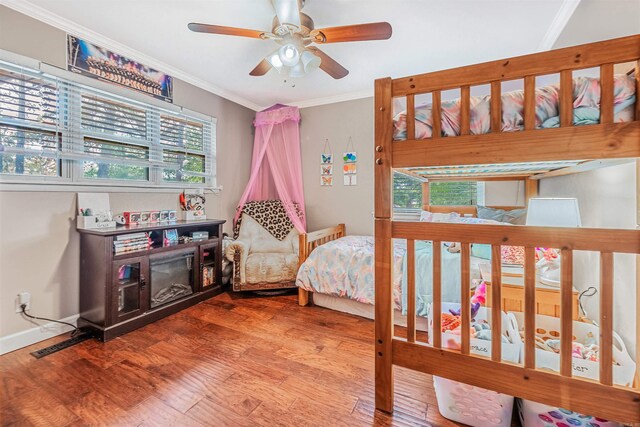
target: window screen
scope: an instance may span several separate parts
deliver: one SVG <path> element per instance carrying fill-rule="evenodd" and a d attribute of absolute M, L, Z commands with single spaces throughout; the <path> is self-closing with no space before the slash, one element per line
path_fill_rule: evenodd
<path fill-rule="evenodd" d="M 430 199 L 430 205 L 443 206 L 451 206 L 474 205 L 478 205 L 478 182 L 474 181 L 460 181 L 458 182 L 431 182 L 429 187 Z"/>
<path fill-rule="evenodd" d="M 394 209 L 422 209 L 422 181 L 418 179 L 398 172 L 394 172 L 393 177 L 393 203 Z"/>

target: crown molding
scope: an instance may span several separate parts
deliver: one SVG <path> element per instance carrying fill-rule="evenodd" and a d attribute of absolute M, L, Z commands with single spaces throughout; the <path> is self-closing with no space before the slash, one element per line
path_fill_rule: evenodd
<path fill-rule="evenodd" d="M 545 35 L 538 47 L 539 52 L 551 50 L 554 46 L 560 35 L 565 28 L 576 9 L 582 0 L 563 0 L 561 5 Z"/>
<path fill-rule="evenodd" d="M 176 78 L 255 111 L 259 111 L 260 107 L 251 101 L 203 80 L 175 67 L 165 63 L 116 41 L 93 31 L 25 0 L 0 0 L 1 4 L 17 11 L 68 33 L 88 40 L 101 46 L 167 73 Z"/>
<path fill-rule="evenodd" d="M 368 90 L 350 92 L 337 95 L 333 96 L 318 98 L 296 102 L 289 102 L 288 105 L 296 106 L 299 108 L 306 108 L 330 104 L 373 97 L 374 96 L 373 89 L 366 89 Z"/>

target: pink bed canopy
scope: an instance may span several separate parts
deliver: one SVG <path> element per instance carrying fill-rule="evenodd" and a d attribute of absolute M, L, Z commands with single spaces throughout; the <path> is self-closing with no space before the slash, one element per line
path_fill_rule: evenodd
<path fill-rule="evenodd" d="M 306 232 L 306 215 L 304 202 L 299 129 L 300 114 L 298 108 L 278 104 L 266 110 L 257 113 L 254 122 L 256 128 L 252 158 L 251 173 L 247 186 L 240 200 L 234 220 L 234 225 L 238 220 L 243 207 L 248 201 L 267 200 L 280 200 L 295 228 L 301 233 Z"/>

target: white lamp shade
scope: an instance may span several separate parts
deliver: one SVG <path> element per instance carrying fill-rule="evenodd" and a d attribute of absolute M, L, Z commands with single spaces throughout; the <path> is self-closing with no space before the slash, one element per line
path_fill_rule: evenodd
<path fill-rule="evenodd" d="M 303 63 L 300 63 L 296 64 L 292 67 L 290 67 L 289 72 L 289 77 L 295 78 L 304 77 L 305 75 L 305 70 L 302 64 Z"/>
<path fill-rule="evenodd" d="M 277 49 L 276 51 L 270 54 L 266 57 L 266 60 L 270 63 L 272 67 L 279 71 L 282 69 L 283 65 L 282 60 L 281 62 Z"/>
<path fill-rule="evenodd" d="M 298 48 L 292 43 L 288 43 L 284 45 L 279 49 L 279 57 L 283 64 L 290 67 L 294 66 L 298 63 L 300 58 L 300 54 Z"/>
<path fill-rule="evenodd" d="M 581 222 L 577 198 L 534 198 L 529 200 L 527 212 L 526 225 L 537 226 L 562 227 L 581 227 Z"/>
<path fill-rule="evenodd" d="M 309 73 L 316 70 L 320 66 L 321 58 L 312 53 L 308 51 L 304 51 L 301 56 L 301 61 L 304 67 L 305 73 Z"/>

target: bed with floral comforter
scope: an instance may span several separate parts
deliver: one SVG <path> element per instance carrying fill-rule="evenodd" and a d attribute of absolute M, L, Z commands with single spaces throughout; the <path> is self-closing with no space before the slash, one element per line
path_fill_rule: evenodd
<path fill-rule="evenodd" d="M 374 238 L 370 236 L 346 236 L 319 246 L 312 252 L 299 269 L 295 284 L 302 289 L 338 297 L 348 298 L 363 303 L 373 305 L 375 292 L 374 275 Z M 427 316 L 427 304 L 431 302 L 432 266 L 432 242 L 416 241 L 416 314 L 423 316 Z M 447 273 L 442 276 L 442 292 L 444 301 L 459 302 L 460 296 L 460 253 L 450 253 L 444 245 L 442 251 L 442 271 Z M 394 240 L 393 283 L 393 299 L 395 308 L 406 313 L 406 258 L 406 240 Z"/>

